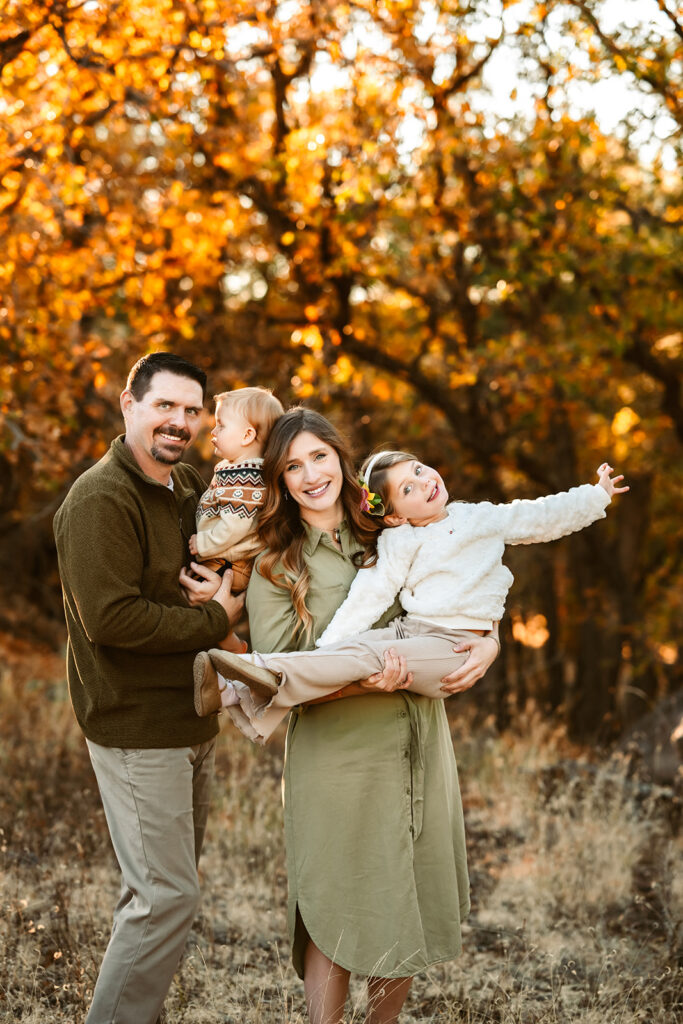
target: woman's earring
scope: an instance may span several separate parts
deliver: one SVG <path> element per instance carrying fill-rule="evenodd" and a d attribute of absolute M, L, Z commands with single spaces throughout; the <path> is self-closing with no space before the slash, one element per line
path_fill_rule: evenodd
<path fill-rule="evenodd" d="M 290 496 L 288 491 L 285 487 L 283 490 L 284 496 L 284 500 L 288 500 Z"/>

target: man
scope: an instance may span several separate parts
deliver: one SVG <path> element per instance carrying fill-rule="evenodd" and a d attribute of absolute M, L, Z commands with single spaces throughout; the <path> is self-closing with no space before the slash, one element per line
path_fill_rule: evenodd
<path fill-rule="evenodd" d="M 196 470 L 179 462 L 199 430 L 207 376 L 199 368 L 168 352 L 144 356 L 132 369 L 120 400 L 126 435 L 115 438 L 107 454 L 75 482 L 54 521 L 68 632 L 67 674 L 74 711 L 86 738 L 122 878 L 121 894 L 86 1024 L 152 1024 L 158 1017 L 196 912 L 199 896 L 197 864 L 205 829 L 217 726 L 217 718 L 199 719 L 193 709 L 192 662 L 198 650 L 219 644 L 238 615 L 242 599 L 231 597 L 229 574 L 223 579 L 193 564 L 200 581 L 187 574 L 188 540 L 195 530 L 195 508 L 205 485 Z"/>

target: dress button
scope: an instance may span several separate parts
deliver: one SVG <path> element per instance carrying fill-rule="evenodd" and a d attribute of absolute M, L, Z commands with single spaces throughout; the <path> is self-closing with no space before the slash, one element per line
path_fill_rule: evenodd
<path fill-rule="evenodd" d="M 406 718 L 407 716 L 407 712 L 405 711 L 400 711 L 399 713 L 399 717 L 402 718 Z"/>
<path fill-rule="evenodd" d="M 404 758 L 407 759 L 410 757 L 410 753 L 407 749 L 404 753 Z"/>

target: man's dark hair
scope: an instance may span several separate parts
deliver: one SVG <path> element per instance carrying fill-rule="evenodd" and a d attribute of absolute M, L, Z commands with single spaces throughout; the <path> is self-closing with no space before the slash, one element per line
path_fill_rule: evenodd
<path fill-rule="evenodd" d="M 140 401 L 150 388 L 152 379 L 155 374 L 162 371 L 170 372 L 181 377 L 188 377 L 201 385 L 203 401 L 206 395 L 207 377 L 203 370 L 178 355 L 167 352 L 155 352 L 146 354 L 138 360 L 129 372 L 126 387 L 132 394 L 136 401 Z"/>

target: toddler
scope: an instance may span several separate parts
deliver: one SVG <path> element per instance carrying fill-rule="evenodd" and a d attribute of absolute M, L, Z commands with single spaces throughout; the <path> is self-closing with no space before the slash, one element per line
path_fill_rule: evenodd
<path fill-rule="evenodd" d="M 197 533 L 190 536 L 189 549 L 196 560 L 215 571 L 222 572 L 231 567 L 233 574 L 232 593 L 240 593 L 246 588 L 254 558 L 261 548 L 257 534 L 258 514 L 266 498 L 262 470 L 262 455 L 274 424 L 284 411 L 282 405 L 269 389 L 258 387 L 246 387 L 216 395 L 215 425 L 211 435 L 215 453 L 220 458 L 209 487 L 202 496 L 197 507 Z M 243 650 L 247 647 L 239 640 L 235 649 Z"/>
<path fill-rule="evenodd" d="M 263 744 L 292 706 L 329 695 L 352 680 L 363 679 L 382 669 L 384 652 L 389 645 L 404 656 L 414 679 L 408 690 L 433 697 L 444 697 L 439 680 L 457 666 L 452 647 L 473 631 L 499 642 L 490 632 L 503 615 L 505 599 L 514 578 L 502 561 L 505 545 L 550 541 L 584 528 L 603 516 L 612 496 L 629 490 L 617 485 L 624 477 L 611 478 L 612 468 L 605 463 L 598 469 L 598 482 L 534 500 L 517 500 L 507 504 L 450 502 L 441 475 L 404 451 L 379 452 L 365 462 L 362 472 L 363 508 L 369 514 L 381 517 L 383 529 L 378 538 L 376 563 L 358 571 L 347 597 L 318 641 L 319 650 L 305 652 L 235 655 L 217 649 L 200 653 L 195 660 L 195 709 L 202 716 L 227 706 L 237 726 L 253 739 Z M 391 605 L 397 594 L 405 614 L 383 629 L 369 629 Z"/>

